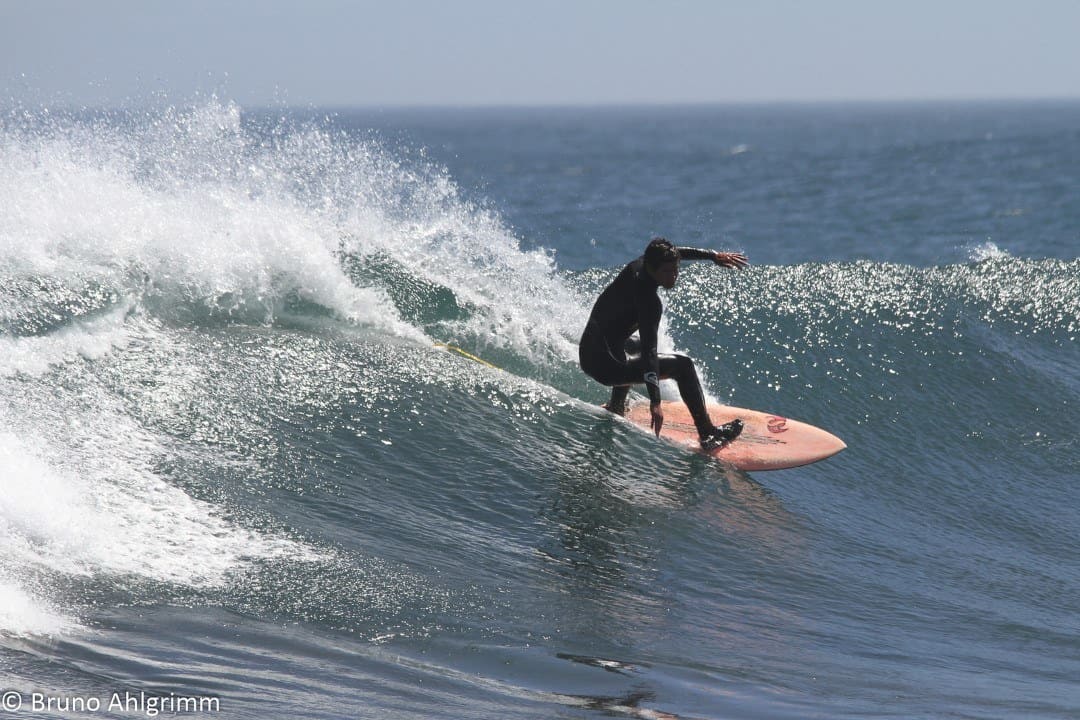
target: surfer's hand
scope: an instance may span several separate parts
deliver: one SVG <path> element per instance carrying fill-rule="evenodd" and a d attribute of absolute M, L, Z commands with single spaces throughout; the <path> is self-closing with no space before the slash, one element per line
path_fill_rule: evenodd
<path fill-rule="evenodd" d="M 664 421 L 664 416 L 660 403 L 650 403 L 650 411 L 651 417 L 650 426 L 654 431 L 657 437 L 659 438 Z"/>
<path fill-rule="evenodd" d="M 747 267 L 749 263 L 747 258 L 744 254 L 740 253 L 721 252 L 717 251 L 714 255 L 713 259 L 716 264 L 725 267 L 736 269 L 741 269 Z"/>

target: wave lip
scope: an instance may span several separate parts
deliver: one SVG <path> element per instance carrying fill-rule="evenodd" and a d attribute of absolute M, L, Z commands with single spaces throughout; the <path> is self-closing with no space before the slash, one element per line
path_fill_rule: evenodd
<path fill-rule="evenodd" d="M 187 110 L 169 109 L 158 115 L 137 116 L 114 124 L 77 119 L 43 120 L 18 128 L 0 128 L 0 195 L 14 200 L 0 206 L 0 275 L 43 279 L 54 286 L 100 284 L 131 300 L 144 301 L 170 318 L 209 316 L 259 323 L 271 322 L 291 296 L 319 304 L 346 321 L 420 339 L 423 335 L 400 320 L 394 307 L 377 288 L 355 286 L 340 262 L 344 217 L 352 200 L 330 192 L 335 182 L 359 182 L 347 176 L 348 147 L 338 147 L 324 130 L 295 128 L 264 136 L 242 124 L 237 106 L 213 102 Z M 314 198 L 304 179 L 317 177 L 328 157 L 338 163 L 337 176 L 325 181 L 325 193 Z M 0 300 L 0 310 L 9 315 L 12 300 Z"/>

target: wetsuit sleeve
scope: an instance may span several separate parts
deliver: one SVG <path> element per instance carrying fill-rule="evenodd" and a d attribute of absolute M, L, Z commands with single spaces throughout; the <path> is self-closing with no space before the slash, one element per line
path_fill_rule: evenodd
<path fill-rule="evenodd" d="M 644 378 L 651 403 L 660 403 L 658 340 L 658 329 L 662 311 L 662 306 L 658 297 L 653 293 L 650 297 L 638 298 L 639 329 L 641 344 L 641 361 L 644 371 Z"/>
<path fill-rule="evenodd" d="M 679 247 L 678 251 L 681 259 L 688 260 L 714 260 L 716 253 L 712 250 L 707 250 L 685 247 Z"/>

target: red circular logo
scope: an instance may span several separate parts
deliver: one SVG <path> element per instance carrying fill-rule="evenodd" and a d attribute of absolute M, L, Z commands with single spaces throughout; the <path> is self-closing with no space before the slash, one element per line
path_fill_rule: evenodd
<path fill-rule="evenodd" d="M 768 418 L 767 425 L 769 432 L 776 434 L 785 432 L 789 429 L 786 427 L 787 419 L 779 416 L 772 416 Z"/>

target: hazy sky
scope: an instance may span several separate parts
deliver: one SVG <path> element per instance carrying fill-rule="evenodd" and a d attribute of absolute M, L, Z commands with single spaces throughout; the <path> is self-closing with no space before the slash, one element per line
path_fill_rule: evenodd
<path fill-rule="evenodd" d="M 110 105 L 163 91 L 176 100 L 212 91 L 246 105 L 286 102 L 293 105 L 418 105 L 653 103 L 687 102 L 1080 97 L 1080 0 L 551 0 L 388 0 L 368 1 L 113 0 L 0 0 L 0 105 L 10 101 Z"/>

